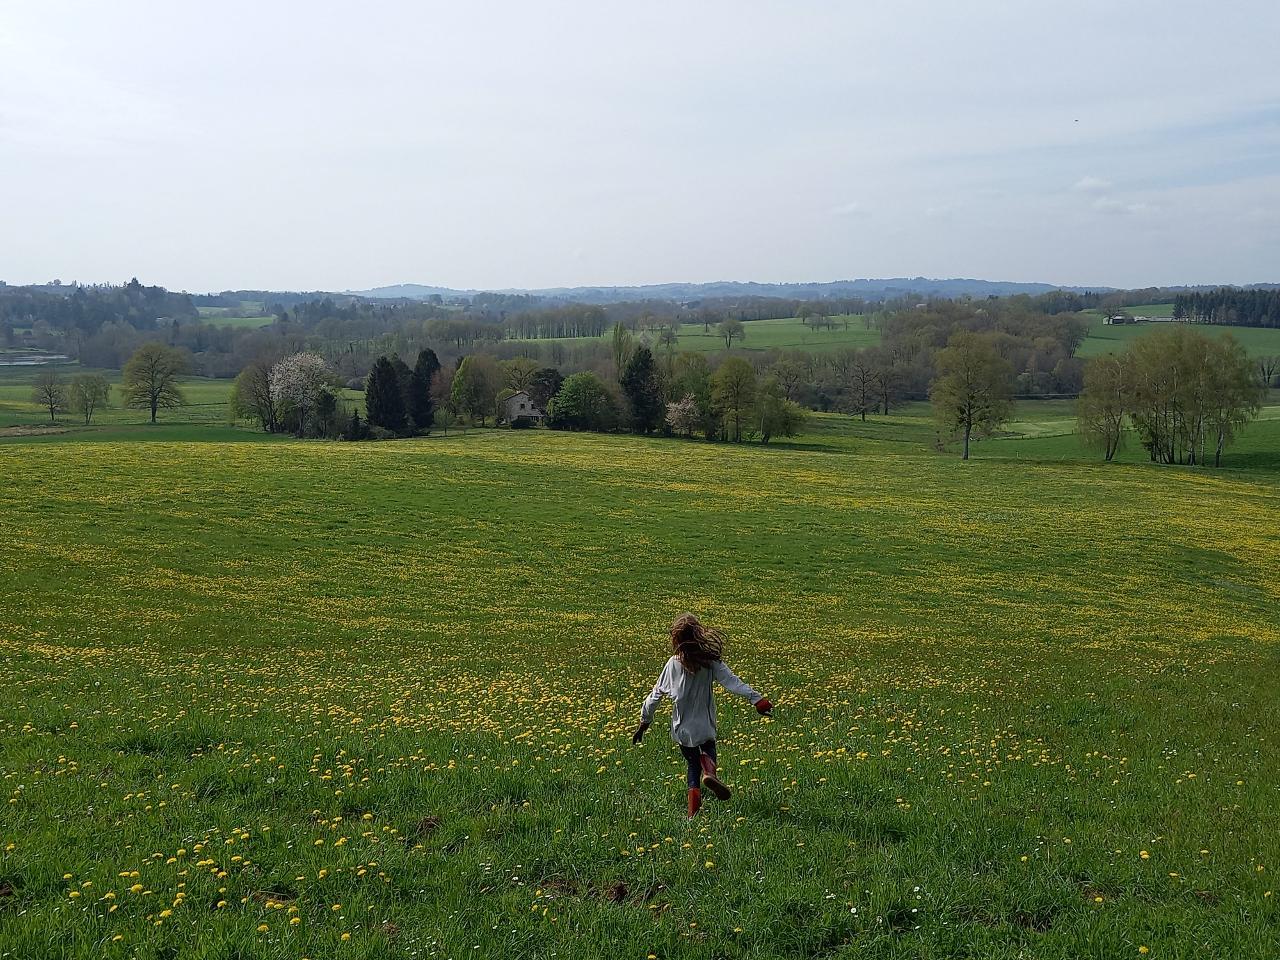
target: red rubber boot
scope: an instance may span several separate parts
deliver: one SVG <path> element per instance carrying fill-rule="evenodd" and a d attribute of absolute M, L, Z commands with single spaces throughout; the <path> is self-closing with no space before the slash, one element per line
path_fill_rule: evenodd
<path fill-rule="evenodd" d="M 703 781 L 707 788 L 711 790 L 716 798 L 723 801 L 728 800 L 731 795 L 731 791 L 716 775 L 717 767 L 715 762 L 704 752 L 700 757 L 700 762 L 704 776 Z"/>
<path fill-rule="evenodd" d="M 691 819 L 696 815 L 701 805 L 701 793 L 699 788 L 694 787 L 688 789 L 688 818 Z"/>

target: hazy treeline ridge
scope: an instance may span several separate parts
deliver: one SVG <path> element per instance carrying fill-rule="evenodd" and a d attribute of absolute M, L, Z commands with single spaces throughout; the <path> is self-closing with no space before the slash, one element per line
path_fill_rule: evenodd
<path fill-rule="evenodd" d="M 815 327 L 855 314 L 881 334 L 877 363 L 891 370 L 894 392 L 905 398 L 924 398 L 933 375 L 932 356 L 957 328 L 993 331 L 1015 372 L 1021 394 L 1071 394 L 1081 387 L 1081 363 L 1073 356 L 1088 327 L 1075 313 L 1085 308 L 1112 309 L 1171 296 L 1160 289 L 1098 293 L 1062 291 L 981 300 L 907 297 L 880 302 L 845 296 L 812 301 L 758 297 L 704 299 L 695 303 L 650 300 L 604 304 L 558 303 L 530 294 L 481 293 L 462 303 L 447 303 L 439 296 L 426 300 L 365 300 L 350 296 L 310 298 L 244 290 L 197 297 L 131 282 L 121 286 L 0 287 L 0 346 L 26 345 L 67 353 L 89 367 L 119 369 L 144 342 L 159 341 L 191 354 L 190 370 L 211 377 L 233 377 L 256 360 L 307 351 L 322 356 L 337 376 L 353 386 L 360 385 L 378 356 L 414 357 L 424 348 L 434 349 L 444 363 L 480 349 L 500 360 L 523 356 L 568 371 L 606 369 L 612 353 L 602 335 L 619 324 L 667 351 L 679 351 L 679 323 L 700 323 L 708 332 L 724 322 L 800 316 Z M 795 353 L 753 351 L 751 362 L 763 370 L 786 358 L 788 378 L 802 370 L 803 381 L 788 389 L 788 397 L 822 410 L 843 405 L 842 374 L 829 372 L 847 362 L 848 352 L 826 359 Z M 258 329 L 201 320 L 197 305 L 233 310 L 249 301 L 270 315 Z"/>

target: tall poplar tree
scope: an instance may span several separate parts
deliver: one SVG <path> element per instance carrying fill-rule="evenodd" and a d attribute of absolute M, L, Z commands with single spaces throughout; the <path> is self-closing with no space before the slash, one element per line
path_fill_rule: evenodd
<path fill-rule="evenodd" d="M 428 431 L 434 422 L 435 401 L 432 395 L 433 380 L 441 365 L 435 352 L 428 348 L 420 351 L 410 378 L 407 415 L 412 427 L 418 431 Z"/>

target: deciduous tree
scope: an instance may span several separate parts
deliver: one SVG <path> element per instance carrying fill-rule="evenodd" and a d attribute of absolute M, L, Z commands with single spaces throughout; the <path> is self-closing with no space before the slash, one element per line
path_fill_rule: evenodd
<path fill-rule="evenodd" d="M 72 378 L 68 393 L 70 410 L 84 417 L 84 423 L 89 426 L 96 410 L 108 404 L 111 386 L 105 377 L 99 374 L 80 374 Z"/>
<path fill-rule="evenodd" d="M 539 364 L 534 360 L 527 357 L 515 357 L 502 364 L 505 386 L 515 392 L 528 392 L 534 376 L 539 371 Z"/>
<path fill-rule="evenodd" d="M 681 400 L 667 403 L 665 420 L 670 430 L 675 434 L 690 437 L 699 426 L 701 421 L 701 415 L 697 401 L 692 395 L 686 395 Z"/>
<path fill-rule="evenodd" d="M 724 360 L 711 379 L 712 401 L 722 418 L 726 437 L 734 442 L 741 442 L 743 435 L 743 425 L 750 422 L 756 395 L 756 377 L 754 369 L 747 361 L 739 357 L 731 357 Z"/>
<path fill-rule="evenodd" d="M 731 349 L 734 340 L 744 340 L 746 332 L 742 322 L 733 318 L 729 318 L 720 322 L 717 329 L 720 337 L 725 341 L 726 349 Z"/>
<path fill-rule="evenodd" d="M 782 385 L 775 379 L 770 376 L 759 388 L 754 409 L 761 444 L 766 444 L 775 436 L 791 437 L 797 433 L 807 418 L 806 412 L 797 404 L 786 398 Z"/>
<path fill-rule="evenodd" d="M 620 322 L 614 324 L 610 337 L 610 344 L 614 365 L 615 374 L 620 377 L 635 347 L 634 335 Z"/>
<path fill-rule="evenodd" d="M 478 419 L 483 426 L 488 417 L 495 413 L 496 397 L 502 386 L 502 373 L 493 357 L 486 354 L 474 354 L 466 357 L 459 366 L 453 380 L 452 395 L 456 407 L 460 414 L 474 421 Z"/>
<path fill-rule="evenodd" d="M 125 406 L 149 409 L 151 422 L 156 423 L 158 409 L 175 407 L 185 403 L 185 396 L 179 384 L 179 377 L 189 371 L 186 353 L 156 341 L 142 345 L 124 366 L 121 394 Z"/>
<path fill-rule="evenodd" d="M 243 369 L 234 382 L 230 400 L 233 414 L 238 417 L 256 418 L 265 432 L 275 432 L 278 428 L 278 411 L 276 401 L 271 389 L 270 378 L 271 363 L 256 359 Z"/>
<path fill-rule="evenodd" d="M 560 390 L 552 400 L 548 413 L 548 425 L 556 429 L 579 430 L 606 430 L 611 428 L 616 420 L 616 409 L 613 397 L 604 383 L 594 373 L 582 372 L 567 377 Z"/>
<path fill-rule="evenodd" d="M 1108 355 L 1093 359 L 1085 367 L 1083 389 L 1077 403 L 1077 431 L 1086 445 L 1100 449 L 1106 462 L 1111 462 L 1123 443 L 1126 413 L 1129 405 L 1132 386 L 1128 361 L 1120 357 Z"/>
<path fill-rule="evenodd" d="M 1263 388 L 1270 388 L 1280 373 L 1280 355 L 1269 355 L 1257 357 L 1258 372 Z"/>
<path fill-rule="evenodd" d="M 882 348 L 867 348 L 864 352 L 867 360 L 871 365 L 875 402 L 872 406 L 873 410 L 878 408 L 883 415 L 888 416 L 892 405 L 898 402 L 902 388 L 902 371 L 897 360 L 889 350 Z"/>
<path fill-rule="evenodd" d="M 1012 371 L 1008 362 L 1001 358 L 989 336 L 964 331 L 954 334 L 937 357 L 938 378 L 934 381 L 930 393 L 937 421 L 943 432 L 951 435 L 960 434 L 963 439 L 963 459 L 969 459 L 971 436 L 989 436 L 1006 419 L 1011 411 L 1011 391 Z"/>
<path fill-rule="evenodd" d="M 552 367 L 545 367 L 538 370 L 530 379 L 527 391 L 534 406 L 545 413 L 551 399 L 559 390 L 565 379 L 558 370 Z"/>
<path fill-rule="evenodd" d="M 1214 466 L 1220 466 L 1222 453 L 1227 443 L 1234 439 L 1236 433 L 1259 413 L 1266 389 L 1257 382 L 1252 364 L 1244 347 L 1231 334 L 1208 340 L 1205 359 L 1207 385 L 1206 424 L 1208 429 L 1205 444 L 1211 438 L 1214 443 Z"/>
<path fill-rule="evenodd" d="M 280 422 L 291 425 L 297 436 L 322 435 L 328 425 L 317 422 L 316 415 L 333 378 L 323 358 L 313 353 L 301 352 L 284 357 L 272 366 L 268 376 L 269 388 Z"/>
<path fill-rule="evenodd" d="M 51 422 L 56 422 L 56 414 L 65 408 L 67 398 L 65 386 L 61 377 L 57 371 L 52 369 L 41 370 L 36 376 L 33 384 L 32 401 L 48 410 Z"/>

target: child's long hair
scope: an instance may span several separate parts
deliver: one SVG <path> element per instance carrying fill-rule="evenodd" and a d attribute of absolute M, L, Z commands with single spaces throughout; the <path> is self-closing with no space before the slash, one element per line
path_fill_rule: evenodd
<path fill-rule="evenodd" d="M 673 653 L 688 673 L 696 673 L 703 668 L 721 660 L 723 649 L 723 637 L 718 631 L 704 626 L 694 613 L 683 613 L 673 623 L 670 632 Z"/>

